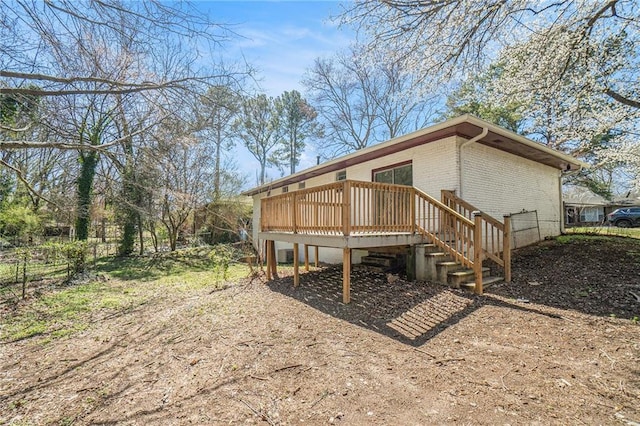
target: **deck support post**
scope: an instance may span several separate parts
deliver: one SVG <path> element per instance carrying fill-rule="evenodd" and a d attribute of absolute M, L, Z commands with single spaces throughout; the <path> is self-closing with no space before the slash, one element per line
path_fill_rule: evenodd
<path fill-rule="evenodd" d="M 351 248 L 344 248 L 343 251 L 343 303 L 347 304 L 350 303 L 350 286 L 351 264 Z"/>
<path fill-rule="evenodd" d="M 506 215 L 503 217 L 504 221 L 503 242 L 503 251 L 504 273 L 505 274 L 504 278 L 505 282 L 511 282 L 511 224 L 510 215 Z"/>
<path fill-rule="evenodd" d="M 309 252 L 308 245 L 306 244 L 304 244 L 304 258 L 305 268 L 305 272 L 308 272 L 309 270 Z"/>
<path fill-rule="evenodd" d="M 269 282 L 272 278 L 271 271 L 272 256 L 270 248 L 270 242 L 269 240 L 265 240 L 265 245 L 266 267 L 266 278 Z"/>
<path fill-rule="evenodd" d="M 277 277 L 277 260 L 275 246 L 275 241 L 270 239 L 269 244 L 269 250 L 271 258 L 271 274 L 273 278 Z"/>
<path fill-rule="evenodd" d="M 474 253 L 473 267 L 475 278 L 475 294 L 483 294 L 482 271 L 483 245 L 482 242 L 482 212 L 478 211 L 473 211 L 474 225 L 474 238 L 473 243 Z"/>
<path fill-rule="evenodd" d="M 299 285 L 299 259 L 298 250 L 299 246 L 298 243 L 294 243 L 293 246 L 293 255 L 294 277 L 294 287 L 298 287 Z"/>
<path fill-rule="evenodd" d="M 314 246 L 314 264 L 315 268 L 318 268 L 319 266 L 319 259 L 318 261 L 319 254 L 319 250 L 318 246 Z"/>

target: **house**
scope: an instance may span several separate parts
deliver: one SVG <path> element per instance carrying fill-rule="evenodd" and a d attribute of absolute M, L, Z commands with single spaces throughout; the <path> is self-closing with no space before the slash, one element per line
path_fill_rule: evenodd
<path fill-rule="evenodd" d="M 563 196 L 566 227 L 585 226 L 593 226 L 602 224 L 606 219 L 605 210 L 610 202 L 603 197 L 594 193 L 586 188 L 571 186 L 566 189 Z"/>
<path fill-rule="evenodd" d="M 606 218 L 608 214 L 619 208 L 634 206 L 640 206 L 640 197 L 636 194 L 629 192 L 623 197 L 617 197 L 610 201 L 586 188 L 572 186 L 565 189 L 563 197 L 566 227 L 587 226 L 597 226 L 606 224 Z"/>
<path fill-rule="evenodd" d="M 274 272 L 278 250 L 294 247 L 294 284 L 298 282 L 298 263 L 302 244 L 305 264 L 309 262 L 309 246 L 314 248 L 313 259 L 331 263 L 343 263 L 343 300 L 349 302 L 350 266 L 372 251 L 395 247 L 414 247 L 418 278 L 437 273 L 435 267 L 423 261 L 435 247 L 455 263 L 473 271 L 476 292 L 482 292 L 482 261 L 489 258 L 505 268 L 505 275 L 510 274 L 508 258 L 512 239 L 509 215 L 521 212 L 536 212 L 537 234 L 541 237 L 559 235 L 563 228 L 561 180 L 563 173 L 576 171 L 587 165 L 569 156 L 473 116 L 464 115 L 341 157 L 244 192 L 254 200 L 253 239 L 259 249 L 266 252 L 268 278 Z"/>

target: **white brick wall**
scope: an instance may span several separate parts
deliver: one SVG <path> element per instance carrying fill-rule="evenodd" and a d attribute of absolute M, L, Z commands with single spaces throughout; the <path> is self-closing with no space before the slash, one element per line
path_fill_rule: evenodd
<path fill-rule="evenodd" d="M 462 166 L 462 187 L 459 195 L 465 200 L 498 219 L 502 220 L 503 215 L 528 210 L 537 210 L 542 237 L 560 234 L 560 170 L 480 144 L 474 143 L 463 148 L 461 156 Z"/>

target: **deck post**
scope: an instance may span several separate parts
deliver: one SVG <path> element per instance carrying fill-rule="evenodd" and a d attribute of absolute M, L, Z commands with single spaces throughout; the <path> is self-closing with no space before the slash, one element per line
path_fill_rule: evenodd
<path fill-rule="evenodd" d="M 319 250 L 318 246 L 314 246 L 314 265 L 317 269 L 319 266 L 319 259 L 318 261 L 319 254 Z"/>
<path fill-rule="evenodd" d="M 348 236 L 350 235 L 350 213 L 351 203 L 350 198 L 351 188 L 349 179 L 343 182 L 342 207 L 342 227 L 343 235 Z"/>
<path fill-rule="evenodd" d="M 269 282 L 272 278 L 271 272 L 272 254 L 270 248 L 270 242 L 269 240 L 265 240 L 265 244 L 266 264 L 266 277 Z"/>
<path fill-rule="evenodd" d="M 478 211 L 473 211 L 474 225 L 474 239 L 473 243 L 474 253 L 473 267 L 475 278 L 475 293 L 479 294 L 483 294 L 482 271 L 482 260 L 483 256 L 482 235 L 482 212 Z"/>
<path fill-rule="evenodd" d="M 298 253 L 299 245 L 298 243 L 294 243 L 293 246 L 293 254 L 294 276 L 294 287 L 298 287 L 299 285 L 299 257 Z"/>
<path fill-rule="evenodd" d="M 503 247 L 503 251 L 504 271 L 505 276 L 504 278 L 506 282 L 511 282 L 511 224 L 510 215 L 504 215 Z"/>
<path fill-rule="evenodd" d="M 270 239 L 269 244 L 269 249 L 271 253 L 271 272 L 274 278 L 277 277 L 277 259 L 275 247 L 275 241 Z"/>
<path fill-rule="evenodd" d="M 305 271 L 308 272 L 309 270 L 309 252 L 308 245 L 306 244 L 304 244 L 304 255 Z"/>
<path fill-rule="evenodd" d="M 350 303 L 350 286 L 351 264 L 351 248 L 344 248 L 343 251 L 343 303 L 347 304 Z"/>

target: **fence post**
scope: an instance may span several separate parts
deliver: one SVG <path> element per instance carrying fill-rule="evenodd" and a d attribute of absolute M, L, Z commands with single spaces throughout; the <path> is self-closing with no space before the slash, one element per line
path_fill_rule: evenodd
<path fill-rule="evenodd" d="M 482 212 L 478 211 L 473 211 L 474 225 L 474 239 L 473 243 L 474 253 L 473 267 L 475 278 L 475 294 L 483 294 L 482 271 L 482 259 L 483 255 L 482 240 Z"/>
<path fill-rule="evenodd" d="M 511 282 L 511 219 L 510 215 L 504 215 L 503 247 L 503 251 L 504 271 L 505 276 L 504 278 L 506 282 Z"/>
<path fill-rule="evenodd" d="M 23 266 L 22 287 L 22 299 L 25 299 L 26 295 L 26 289 L 27 275 L 26 271 L 27 263 L 27 252 L 25 251 L 23 255 Z"/>

